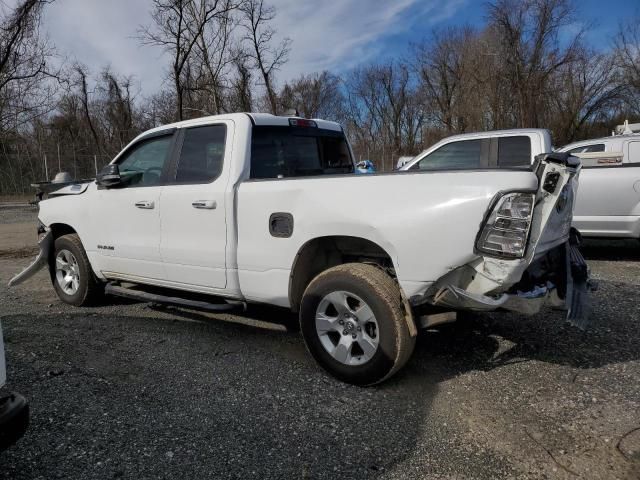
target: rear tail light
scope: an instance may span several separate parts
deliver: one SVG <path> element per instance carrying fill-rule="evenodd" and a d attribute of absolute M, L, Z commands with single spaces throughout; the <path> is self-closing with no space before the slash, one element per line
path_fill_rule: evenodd
<path fill-rule="evenodd" d="M 484 224 L 476 246 L 477 250 L 490 255 L 508 258 L 524 258 L 532 218 L 535 200 L 535 193 L 509 193 L 504 195 L 498 200 Z"/>

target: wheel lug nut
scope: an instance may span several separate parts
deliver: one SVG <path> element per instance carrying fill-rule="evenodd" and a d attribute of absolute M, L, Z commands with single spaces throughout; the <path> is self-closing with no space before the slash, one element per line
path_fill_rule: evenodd
<path fill-rule="evenodd" d="M 356 339 L 357 337 L 356 333 L 355 335 L 354 333 L 352 336 L 353 339 Z"/>
<path fill-rule="evenodd" d="M 344 320 L 340 319 L 342 320 L 339 320 L 339 324 L 342 325 L 344 325 Z"/>
<path fill-rule="evenodd" d="M 361 327 L 357 327 L 357 330 L 360 331 L 362 330 Z"/>

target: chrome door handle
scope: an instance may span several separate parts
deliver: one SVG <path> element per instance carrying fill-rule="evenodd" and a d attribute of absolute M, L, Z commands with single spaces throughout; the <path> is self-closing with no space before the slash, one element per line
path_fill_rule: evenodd
<path fill-rule="evenodd" d="M 155 205 L 153 201 L 139 201 L 135 203 L 135 205 L 137 208 L 146 209 L 154 209 Z"/>
<path fill-rule="evenodd" d="M 212 200 L 200 200 L 192 202 L 192 206 L 195 208 L 200 209 L 216 209 L 217 205 L 216 201 Z"/>

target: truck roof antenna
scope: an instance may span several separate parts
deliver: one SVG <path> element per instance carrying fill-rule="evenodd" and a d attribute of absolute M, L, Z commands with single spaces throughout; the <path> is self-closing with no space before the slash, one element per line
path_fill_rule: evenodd
<path fill-rule="evenodd" d="M 293 117 L 301 117 L 297 108 L 291 108 L 284 111 L 284 113 L 280 116 Z"/>

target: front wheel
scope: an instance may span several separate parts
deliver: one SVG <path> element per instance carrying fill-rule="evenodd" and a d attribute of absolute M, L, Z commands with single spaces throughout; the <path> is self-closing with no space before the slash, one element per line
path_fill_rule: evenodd
<path fill-rule="evenodd" d="M 56 239 L 54 245 L 54 253 L 51 265 L 51 275 L 54 288 L 58 296 L 63 302 L 76 306 L 85 306 L 93 304 L 103 295 L 104 290 L 102 284 L 96 279 L 85 251 L 77 234 L 67 234 Z"/>
<path fill-rule="evenodd" d="M 415 338 L 410 333 L 399 288 L 392 278 L 374 265 L 353 263 L 333 267 L 318 275 L 309 285 L 303 295 L 300 312 L 301 330 L 308 349 L 317 362 L 332 375 L 345 382 L 360 385 L 371 385 L 384 381 L 398 371 L 408 360 L 415 345 Z"/>

